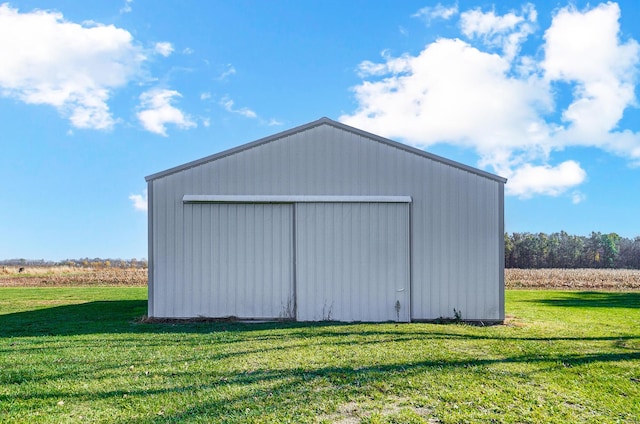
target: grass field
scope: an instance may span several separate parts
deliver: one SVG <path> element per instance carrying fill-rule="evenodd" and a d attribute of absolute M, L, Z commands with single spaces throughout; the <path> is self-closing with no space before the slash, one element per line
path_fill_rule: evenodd
<path fill-rule="evenodd" d="M 136 320 L 146 312 L 146 288 L 140 287 L 0 288 L 0 422 L 229 422 L 447 423 L 472 422 L 538 423 L 543 422 L 640 423 L 640 292 L 507 291 L 507 312 L 511 317 L 506 325 L 486 327 L 450 324 L 248 324 L 224 323 L 145 324 Z"/>

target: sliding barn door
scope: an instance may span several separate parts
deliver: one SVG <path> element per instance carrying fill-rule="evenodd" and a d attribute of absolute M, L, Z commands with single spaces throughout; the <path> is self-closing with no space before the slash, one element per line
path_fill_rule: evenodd
<path fill-rule="evenodd" d="M 183 295 L 188 302 L 186 316 L 253 318 L 258 319 L 281 318 L 294 318 L 293 261 L 293 204 L 246 204 L 194 203 L 185 205 L 185 264 L 184 277 L 186 289 L 191 292 Z"/>
<path fill-rule="evenodd" d="M 341 321 L 397 321 L 406 322 L 410 320 L 409 203 L 363 203 L 296 203 L 295 215 L 297 320 L 304 321 L 336 320 Z"/>

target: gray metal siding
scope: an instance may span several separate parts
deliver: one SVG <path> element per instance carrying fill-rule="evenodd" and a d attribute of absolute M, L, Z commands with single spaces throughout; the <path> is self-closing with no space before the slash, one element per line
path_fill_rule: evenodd
<path fill-rule="evenodd" d="M 498 288 L 500 298 L 499 301 L 499 315 L 502 322 L 505 318 L 505 283 L 504 279 L 505 257 L 505 250 L 504 237 L 505 231 L 504 208 L 504 185 L 501 184 L 499 188 L 499 207 L 498 205 L 499 223 L 500 238 L 499 245 L 499 270 L 500 268 Z"/>
<path fill-rule="evenodd" d="M 147 213 L 148 225 L 148 265 L 154 264 L 154 260 L 153 257 L 155 249 L 154 238 L 154 233 L 153 206 L 153 184 L 150 182 L 147 183 L 148 207 Z M 148 276 L 148 282 L 147 286 L 148 294 L 148 316 L 154 316 L 154 266 L 149 266 L 147 270 Z"/>
<path fill-rule="evenodd" d="M 153 312 L 157 317 L 159 311 L 171 311 L 175 302 L 185 302 L 183 266 L 191 260 L 185 256 L 183 225 L 183 196 L 187 195 L 362 196 L 411 196 L 411 263 L 412 293 L 411 318 L 415 320 L 452 317 L 454 308 L 460 310 L 464 319 L 503 320 L 504 305 L 500 297 L 503 267 L 500 257 L 503 240 L 502 228 L 503 212 L 501 204 L 503 182 L 417 154 L 329 125 L 321 125 L 207 162 L 148 180 L 153 186 L 153 236 L 150 256 L 153 260 Z"/>
<path fill-rule="evenodd" d="M 337 320 L 342 321 L 397 321 L 406 322 L 410 320 L 409 253 L 409 203 L 305 203 L 296 205 L 296 273 L 297 319 L 303 321 Z"/>
<path fill-rule="evenodd" d="M 298 133 L 307 131 L 321 125 L 327 125 L 382 144 L 424 157 L 430 160 L 438 162 L 499 182 L 506 183 L 506 179 L 479 169 L 406 145 L 347 125 L 325 117 L 318 120 L 249 143 L 193 161 L 147 176 L 145 180 L 149 181 L 161 178 L 229 156 L 233 155 L 258 146 L 269 143 L 277 139 L 288 137 Z"/>
<path fill-rule="evenodd" d="M 499 251 L 498 184 L 456 172 L 451 168 L 436 168 L 432 170 L 427 188 L 428 193 L 413 196 L 412 227 L 412 276 L 413 280 L 412 307 L 413 319 L 431 319 L 454 316 L 454 308 L 461 312 L 463 319 L 476 320 L 500 320 L 497 288 L 500 280 Z"/>
<path fill-rule="evenodd" d="M 183 216 L 183 264 L 177 264 L 174 282 L 168 281 L 155 291 L 156 296 L 169 297 L 169 302 L 155 308 L 155 315 L 165 317 L 199 317 L 280 318 L 293 318 L 293 224 L 292 205 L 242 204 L 185 204 Z"/>

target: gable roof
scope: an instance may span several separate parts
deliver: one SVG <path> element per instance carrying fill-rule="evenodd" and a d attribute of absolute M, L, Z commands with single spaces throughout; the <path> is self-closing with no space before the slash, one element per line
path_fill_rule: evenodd
<path fill-rule="evenodd" d="M 325 117 L 315 121 L 269 136 L 196 160 L 147 176 L 145 179 L 148 182 L 220 159 L 256 147 L 323 125 L 327 125 L 370 139 L 370 140 L 420 156 L 481 176 L 504 184 L 507 180 L 504 178 L 476 168 L 406 145 L 344 124 Z"/>

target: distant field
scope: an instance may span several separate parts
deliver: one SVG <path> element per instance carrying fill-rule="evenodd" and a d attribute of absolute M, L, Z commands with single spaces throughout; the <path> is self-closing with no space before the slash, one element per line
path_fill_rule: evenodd
<path fill-rule="evenodd" d="M 576 290 L 640 290 L 640 270 L 606 269 L 505 269 L 505 282 L 507 288 L 563 289 Z"/>
<path fill-rule="evenodd" d="M 62 266 L 58 267 L 26 267 L 22 273 L 18 273 L 19 267 L 10 267 L 0 268 L 0 286 L 11 287 L 38 286 L 42 287 L 111 285 L 118 286 L 143 286 L 147 284 L 147 270 L 143 269 L 108 267 L 98 268 L 80 268 Z M 608 290 L 640 290 L 640 270 L 580 269 L 540 269 L 536 270 L 506 269 L 505 274 L 506 288 L 564 289 L 589 290 L 595 289 Z"/>
<path fill-rule="evenodd" d="M 506 291 L 507 325 L 484 327 L 454 324 L 229 323 L 144 324 L 139 319 L 146 311 L 145 287 L 4 287 L 0 289 L 0 422 L 23 423 L 73 423 L 77 422 L 134 423 L 184 422 L 197 423 L 428 423 L 640 423 L 640 292 L 618 292 L 527 290 Z"/>
<path fill-rule="evenodd" d="M 0 287 L 48 287 L 71 286 L 147 286 L 147 269 L 137 268 L 123 268 L 113 267 L 91 268 L 62 266 L 48 267 L 30 267 L 26 266 L 21 273 L 19 267 L 0 267 Z"/>

